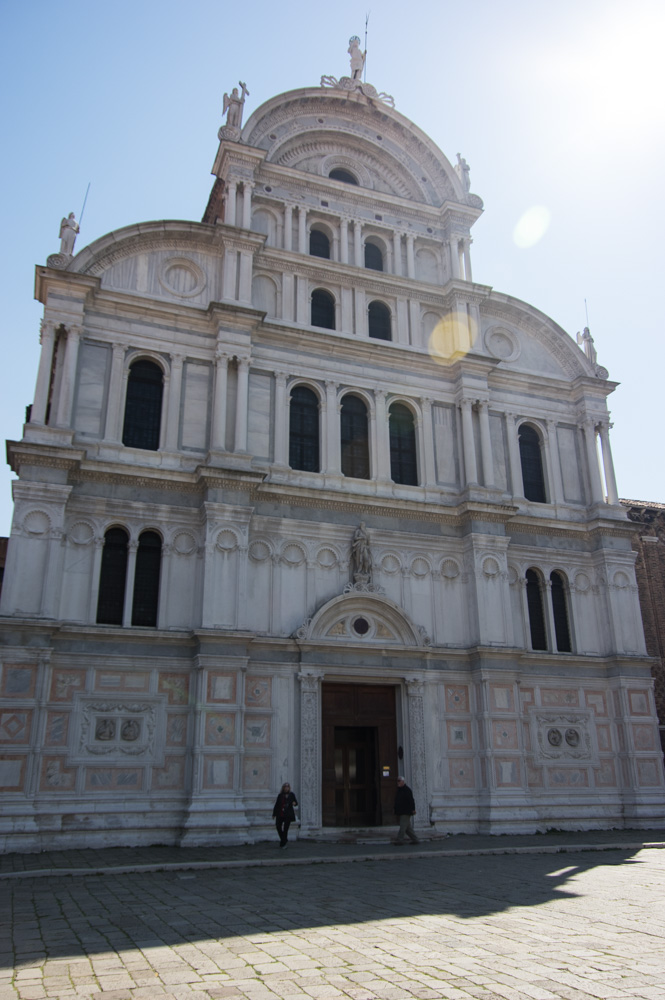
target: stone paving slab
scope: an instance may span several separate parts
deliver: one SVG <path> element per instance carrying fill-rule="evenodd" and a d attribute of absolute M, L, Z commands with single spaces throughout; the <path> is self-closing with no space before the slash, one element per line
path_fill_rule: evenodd
<path fill-rule="evenodd" d="M 665 852 L 658 848 L 630 847 L 574 850 L 573 843 L 559 845 L 561 852 L 478 853 L 408 852 L 347 865 L 289 865 L 101 874 L 32 876 L 6 881 L 0 894 L 0 1000 L 154 1000 L 452 1000 L 664 1000 L 665 991 Z"/>
<path fill-rule="evenodd" d="M 408 844 L 398 846 L 388 840 L 381 842 L 334 842 L 323 840 L 291 839 L 287 851 L 280 851 L 276 842 L 191 848 L 158 845 L 139 847 L 47 851 L 27 854 L 15 853 L 0 855 L 0 880 L 29 876 L 45 877 L 55 873 L 77 875 L 88 873 L 166 871 L 255 867 L 274 867 L 373 860 L 377 859 L 392 860 L 440 855 L 451 857 L 460 856 L 548 853 L 577 851 L 634 850 L 644 847 L 665 847 L 665 830 L 616 830 L 565 832 L 552 832 L 544 834 L 495 836 L 463 835 L 422 841 L 417 845 Z"/>

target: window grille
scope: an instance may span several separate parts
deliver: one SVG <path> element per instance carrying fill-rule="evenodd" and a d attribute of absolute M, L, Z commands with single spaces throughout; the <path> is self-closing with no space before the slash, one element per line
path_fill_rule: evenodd
<path fill-rule="evenodd" d="M 125 593 L 128 551 L 128 536 L 124 528 L 110 528 L 106 533 L 102 552 L 99 591 L 96 621 L 101 624 L 122 625 Z"/>
<path fill-rule="evenodd" d="M 379 301 L 372 301 L 368 307 L 368 332 L 370 338 L 378 339 L 388 341 L 392 340 L 391 329 L 391 318 L 390 309 L 383 303 Z"/>
<path fill-rule="evenodd" d="M 155 363 L 145 360 L 140 360 L 131 365 L 128 379 L 122 442 L 127 446 L 151 450 L 159 450 L 163 386 L 163 377 L 161 369 Z"/>
<path fill-rule="evenodd" d="M 406 485 L 418 485 L 416 445 L 416 438 L 413 414 L 405 405 L 395 403 L 390 407 L 389 422 L 391 477 L 395 483 Z"/>
<path fill-rule="evenodd" d="M 311 325 L 327 329 L 335 329 L 335 304 L 333 296 L 327 291 L 323 289 L 318 289 L 312 292 L 311 301 Z"/>
<path fill-rule="evenodd" d="M 367 408 L 364 403 L 359 397 L 352 395 L 345 395 L 342 401 L 341 410 L 341 459 L 343 475 L 357 478 L 370 479 Z"/>
<path fill-rule="evenodd" d="M 155 531 L 145 531 L 140 535 L 136 558 L 132 611 L 132 625 L 139 626 L 157 626 L 157 620 L 161 559 L 161 538 Z"/>
<path fill-rule="evenodd" d="M 524 496 L 530 501 L 543 503 L 547 503 L 545 488 L 540 438 L 536 430 L 531 426 L 524 424 L 519 428 L 519 446 L 522 471 Z"/>
<path fill-rule="evenodd" d="M 320 472 L 319 455 L 319 401 L 315 393 L 310 389 L 304 386 L 296 386 L 291 393 L 290 408 L 289 441 L 289 464 L 292 469 L 314 472 Z"/>
<path fill-rule="evenodd" d="M 532 650 L 547 650 L 547 638 L 543 605 L 541 581 L 539 575 L 530 568 L 526 573 L 527 588 L 526 586 L 531 642 Z"/>
<path fill-rule="evenodd" d="M 557 651 L 562 652 L 572 652 L 564 578 L 560 573 L 553 571 L 550 576 L 552 605 Z"/>
<path fill-rule="evenodd" d="M 380 271 L 384 271 L 383 260 L 383 255 L 379 247 L 371 243 L 365 243 L 365 268 Z"/>

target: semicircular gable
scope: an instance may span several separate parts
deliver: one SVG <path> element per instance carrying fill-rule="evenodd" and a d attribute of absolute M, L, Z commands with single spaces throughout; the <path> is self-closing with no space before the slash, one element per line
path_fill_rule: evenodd
<path fill-rule="evenodd" d="M 383 595 L 369 592 L 355 591 L 339 596 L 328 602 L 295 633 L 295 638 L 308 641 L 368 644 L 390 644 L 404 646 L 426 646 L 431 642 L 423 629 L 409 621 L 403 610 L 396 604 Z"/>
<path fill-rule="evenodd" d="M 480 308 L 483 328 L 482 349 L 500 362 L 502 367 L 567 377 L 571 380 L 580 377 L 601 377 L 584 353 L 567 332 L 546 315 L 527 303 L 500 293 L 493 292 Z"/>
<path fill-rule="evenodd" d="M 384 171 L 396 187 L 388 189 L 396 195 L 438 207 L 446 200 L 465 204 L 467 199 L 451 163 L 432 141 L 403 115 L 385 105 L 377 106 L 366 99 L 349 101 L 348 94 L 324 88 L 309 88 L 280 95 L 266 102 L 251 115 L 242 131 L 242 142 L 267 151 L 266 161 L 315 172 L 304 152 L 311 145 L 327 145 L 326 154 L 340 150 L 340 144 L 353 150 L 362 165 L 385 164 Z"/>

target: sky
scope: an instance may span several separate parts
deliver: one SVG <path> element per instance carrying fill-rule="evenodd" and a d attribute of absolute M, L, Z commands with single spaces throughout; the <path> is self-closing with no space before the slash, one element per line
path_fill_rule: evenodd
<path fill-rule="evenodd" d="M 34 301 L 34 267 L 59 249 L 59 220 L 73 210 L 78 219 L 89 182 L 90 188 L 76 251 L 110 231 L 144 220 L 201 218 L 209 195 L 224 93 L 243 80 L 249 89 L 244 118 L 276 93 L 319 84 L 321 75 L 348 76 L 348 39 L 355 33 L 363 40 L 368 13 L 366 80 L 394 97 L 396 109 L 426 131 L 453 163 L 459 151 L 471 167 L 471 190 L 483 198 L 486 210 L 473 229 L 473 279 L 533 304 L 574 336 L 589 322 L 600 362 L 620 385 L 608 401 L 614 423 L 611 439 L 620 497 L 665 502 L 665 464 L 653 442 L 661 426 L 665 350 L 661 314 L 665 204 L 659 194 L 665 150 L 665 61 L 662 56 L 665 10 L 663 0 L 468 0 L 457 4 L 428 0 L 410 6 L 394 0 L 328 4 L 165 0 L 114 0 L 114 4 L 5 0 L 0 7 L 0 111 L 5 151 L 0 160 L 5 236 L 0 242 L 5 363 L 0 366 L 0 427 L 5 438 L 20 440 L 26 405 L 32 401 L 39 356 L 40 304 Z M 0 468 L 0 535 L 9 533 L 11 518 L 11 471 Z"/>

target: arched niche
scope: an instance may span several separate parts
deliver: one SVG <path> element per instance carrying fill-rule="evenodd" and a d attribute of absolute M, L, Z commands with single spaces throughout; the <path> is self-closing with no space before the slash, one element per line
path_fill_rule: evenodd
<path fill-rule="evenodd" d="M 422 628 L 412 623 L 401 608 L 382 594 L 360 591 L 353 591 L 337 597 L 324 605 L 296 631 L 295 638 L 307 641 L 346 644 L 388 645 L 420 647 L 429 645 L 430 641 Z"/>

